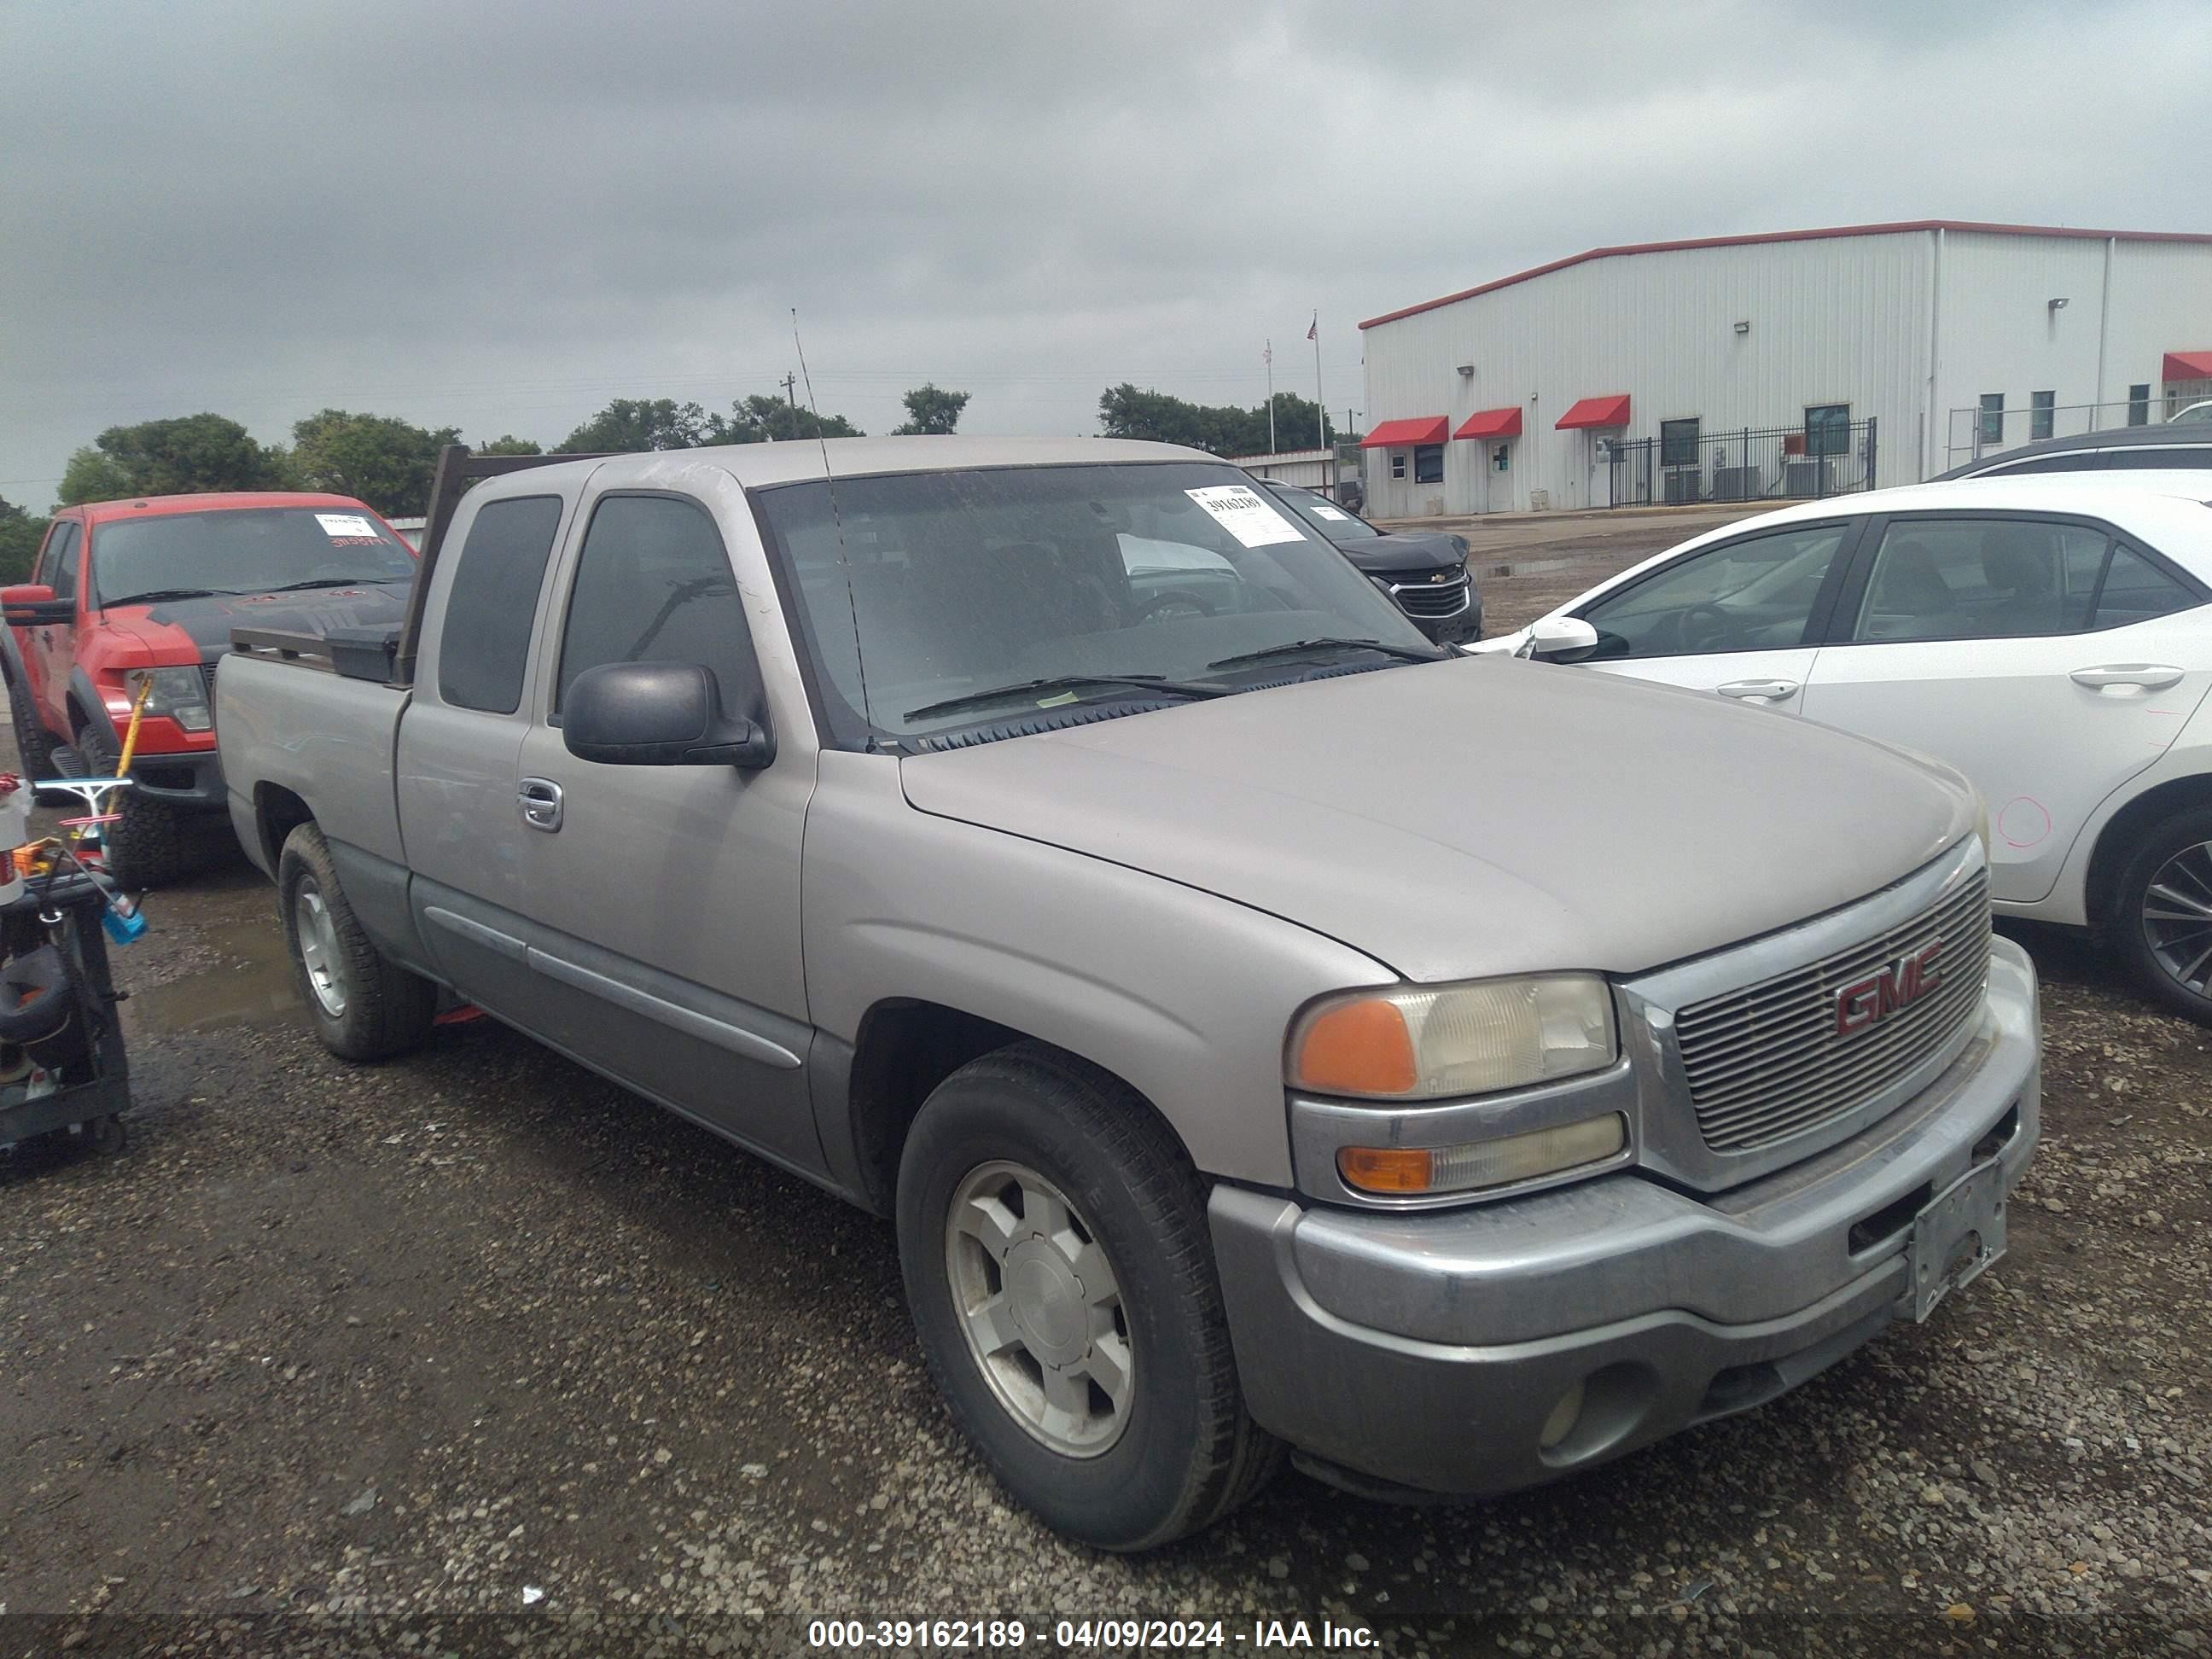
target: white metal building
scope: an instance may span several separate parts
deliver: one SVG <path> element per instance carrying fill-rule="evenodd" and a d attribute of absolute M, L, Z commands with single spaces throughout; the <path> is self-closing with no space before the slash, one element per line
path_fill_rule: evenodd
<path fill-rule="evenodd" d="M 1601 248 L 1364 321 L 1368 507 L 1382 518 L 1600 506 L 1613 501 L 1781 499 L 1918 481 L 1979 453 L 2049 435 L 2157 419 L 2193 398 L 2212 394 L 2212 235 L 2085 230 L 1929 221 Z"/>
<path fill-rule="evenodd" d="M 1327 491 L 1334 485 L 1337 459 L 1334 448 L 1311 448 L 1262 454 L 1227 458 L 1231 463 L 1257 476 L 1312 489 Z"/>

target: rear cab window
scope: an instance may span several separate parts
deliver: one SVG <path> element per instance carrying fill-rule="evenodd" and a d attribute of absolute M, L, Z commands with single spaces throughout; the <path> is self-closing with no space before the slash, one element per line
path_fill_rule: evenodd
<path fill-rule="evenodd" d="M 510 715 L 519 709 L 543 577 L 560 528 L 563 502 L 558 495 L 532 495 L 490 501 L 480 508 L 460 549 L 448 592 L 439 643 L 438 678 L 440 697 L 450 706 Z"/>

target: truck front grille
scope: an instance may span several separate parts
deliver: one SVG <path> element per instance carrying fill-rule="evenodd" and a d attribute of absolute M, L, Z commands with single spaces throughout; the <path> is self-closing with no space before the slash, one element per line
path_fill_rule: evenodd
<path fill-rule="evenodd" d="M 1985 872 L 1978 871 L 1969 882 L 1913 919 L 1868 940 L 1753 986 L 1683 1008 L 1675 1018 L 1676 1041 L 1703 1139 L 1716 1152 L 1741 1152 L 1783 1140 L 1867 1103 L 1942 1047 L 1978 1006 L 1985 984 L 1990 956 L 1990 916 Z M 1880 988 L 1884 972 L 1940 941 L 1936 988 L 1900 1006 Z M 1858 1009 L 1875 1008 L 1877 1017 L 1854 1030 L 1839 1029 L 1838 1000 L 1855 987 L 1862 988 Z"/>
<path fill-rule="evenodd" d="M 201 667 L 206 696 L 211 706 L 218 663 L 220 659 L 204 662 Z"/>
<path fill-rule="evenodd" d="M 1449 582 L 1408 581 L 1392 584 L 1392 594 L 1407 615 L 1433 619 L 1454 616 L 1468 605 L 1468 581 L 1463 574 Z"/>

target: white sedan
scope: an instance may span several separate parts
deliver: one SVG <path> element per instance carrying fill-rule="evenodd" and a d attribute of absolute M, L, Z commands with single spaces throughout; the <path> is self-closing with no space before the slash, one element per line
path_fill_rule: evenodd
<path fill-rule="evenodd" d="M 1992 902 L 1998 913 L 2093 928 L 2146 989 L 2179 1012 L 2212 1024 L 2212 506 L 2193 495 L 2060 475 L 1927 484 L 1808 503 L 1735 523 L 1685 543 L 1607 580 L 1516 633 L 1471 646 L 1709 691 L 1929 753 L 1963 769 L 1982 790 L 1990 817 Z M 1771 823 L 1744 825 L 1744 834 L 1798 834 L 1817 847 L 1820 827 L 1793 825 L 1788 800 L 1776 800 Z"/>

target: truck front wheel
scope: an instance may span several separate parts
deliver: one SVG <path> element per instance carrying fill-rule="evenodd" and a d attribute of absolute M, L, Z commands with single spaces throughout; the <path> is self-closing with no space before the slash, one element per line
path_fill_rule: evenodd
<path fill-rule="evenodd" d="M 112 793 L 108 810 L 118 815 L 116 822 L 102 827 L 106 869 L 118 885 L 128 890 L 143 890 L 167 884 L 188 872 L 193 861 L 192 831 L 195 817 L 170 803 L 142 796 L 133 788 Z M 89 726 L 77 736 L 76 749 L 88 777 L 115 777 L 118 752 L 99 732 Z"/>
<path fill-rule="evenodd" d="M 297 986 L 321 1042 L 335 1054 L 353 1060 L 377 1060 L 419 1047 L 433 1027 L 438 992 L 435 985 L 390 962 L 367 936 L 347 901 L 325 841 L 314 823 L 295 827 L 283 843 L 277 872 L 280 920 L 294 964 Z"/>
<path fill-rule="evenodd" d="M 1103 1549 L 1151 1548 L 1205 1526 L 1255 1492 L 1279 1467 L 1280 1448 L 1246 1413 L 1237 1376 L 1205 1213 L 1205 1187 L 1178 1143 L 1143 1099 L 1107 1074 L 1044 1044 L 1022 1044 L 970 1061 L 938 1086 L 915 1118 L 902 1152 L 896 1206 L 902 1273 L 922 1350 L 953 1418 L 1011 1493 L 1060 1531 Z"/>

